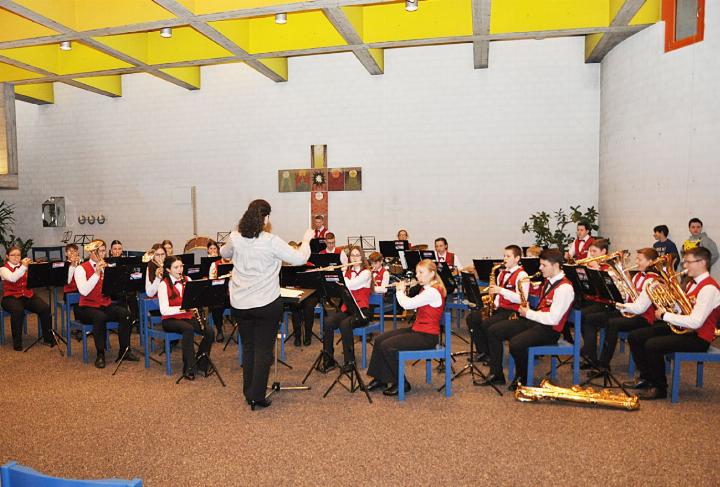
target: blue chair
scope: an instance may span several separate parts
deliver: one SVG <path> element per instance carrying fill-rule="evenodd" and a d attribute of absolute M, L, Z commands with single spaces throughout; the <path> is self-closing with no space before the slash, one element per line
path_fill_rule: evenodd
<path fill-rule="evenodd" d="M 131 480 L 114 479 L 92 480 L 84 480 L 66 479 L 48 476 L 38 472 L 33 469 L 19 465 L 15 462 L 11 461 L 0 467 L 0 484 L 4 487 L 32 487 L 36 486 L 51 487 L 81 487 L 85 486 L 104 487 L 142 487 L 142 482 L 138 477 Z"/>
<path fill-rule="evenodd" d="M 5 344 L 5 317 L 10 318 L 10 314 L 0 307 L 0 345 Z M 29 311 L 25 310 L 23 320 L 23 332 L 27 335 L 27 316 L 29 315 Z M 38 337 L 42 332 L 42 330 L 38 319 Z"/>
<path fill-rule="evenodd" d="M 74 305 L 79 304 L 80 293 L 70 293 L 65 296 L 66 314 L 67 325 L 66 327 L 67 355 L 68 358 L 72 356 L 72 339 L 71 332 L 74 330 L 79 330 L 82 336 L 83 356 L 83 363 L 89 363 L 89 357 L 87 339 L 88 334 L 94 330 L 92 324 L 84 324 L 76 320 L 70 320 L 70 311 Z M 112 322 L 108 321 L 106 324 L 107 329 L 106 338 L 106 350 L 110 350 L 110 345 L 109 330 L 118 330 L 119 326 L 119 322 Z"/>
<path fill-rule="evenodd" d="M 458 296 L 454 296 L 446 301 L 445 310 L 452 313 L 453 309 L 456 313 L 456 327 L 459 331 L 462 327 L 462 318 L 465 311 L 469 310 L 469 306 L 463 302 Z"/>
<path fill-rule="evenodd" d="M 361 337 L 361 368 L 367 368 L 367 352 L 368 336 L 372 334 L 380 334 L 384 333 L 384 309 L 383 296 L 379 294 L 371 294 L 369 301 L 370 307 L 377 307 L 379 312 L 379 317 L 378 321 L 371 322 L 367 325 L 362 327 L 353 328 L 353 337 Z M 339 334 L 339 329 L 335 331 Z"/>
<path fill-rule="evenodd" d="M 145 367 L 149 369 L 150 363 L 150 354 L 154 349 L 154 340 L 163 340 L 164 344 L 166 375 L 172 375 L 171 352 L 171 345 L 172 341 L 181 340 L 183 335 L 164 331 L 161 326 L 162 317 L 149 315 L 150 311 L 159 310 L 159 304 L 157 299 L 150 299 L 144 304 L 145 310 L 145 314 L 144 325 L 145 329 L 144 333 L 145 339 L 144 345 L 145 363 Z"/>
<path fill-rule="evenodd" d="M 398 371 L 398 399 L 403 402 L 405 398 L 404 384 L 405 368 L 405 361 L 425 360 L 426 370 L 426 381 L 429 385 L 432 381 L 432 360 L 440 359 L 445 361 L 444 373 L 445 375 L 445 396 L 448 397 L 452 396 L 451 383 L 452 371 L 449 365 L 451 362 L 451 327 L 452 321 L 450 312 L 443 312 L 444 343 L 438 343 L 435 349 L 404 351 L 398 353 L 399 358 Z"/>
<path fill-rule="evenodd" d="M 703 387 L 704 362 L 720 362 L 720 349 L 710 346 L 706 352 L 676 352 L 672 354 L 673 365 L 671 391 L 671 404 L 679 403 L 680 374 L 681 366 L 683 361 L 696 362 L 696 387 Z"/>
<path fill-rule="evenodd" d="M 531 347 L 528 350 L 527 386 L 533 386 L 534 378 L 535 358 L 538 356 L 551 355 L 551 378 L 556 380 L 557 372 L 557 357 L 561 355 L 573 355 L 573 384 L 580 384 L 580 362 L 581 312 L 577 309 L 572 309 L 568 318 L 568 322 L 574 323 L 574 343 L 572 344 L 560 338 L 557 344 Z"/>

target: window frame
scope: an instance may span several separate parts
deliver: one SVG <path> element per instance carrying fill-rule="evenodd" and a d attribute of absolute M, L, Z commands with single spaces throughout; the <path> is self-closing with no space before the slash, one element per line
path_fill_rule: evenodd
<path fill-rule="evenodd" d="M 704 37 L 705 11 L 705 0 L 698 0 L 697 30 L 695 35 L 681 40 L 676 40 L 675 36 L 676 28 L 676 22 L 677 0 L 663 0 L 662 11 L 662 18 L 665 23 L 665 52 L 669 52 L 675 50 L 703 41 Z"/>

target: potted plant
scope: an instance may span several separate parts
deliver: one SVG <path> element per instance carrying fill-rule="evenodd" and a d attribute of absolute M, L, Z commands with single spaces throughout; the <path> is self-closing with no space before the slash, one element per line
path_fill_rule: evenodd
<path fill-rule="evenodd" d="M 565 230 L 568 225 L 583 221 L 588 223 L 591 232 L 599 230 L 597 223 L 599 214 L 594 207 L 589 207 L 582 211 L 580 205 L 572 207 L 571 205 L 569 213 L 562 208 L 553 212 L 552 215 L 545 211 L 540 211 L 531 215 L 521 228 L 522 233 L 533 233 L 535 237 L 535 245 L 541 246 L 547 248 L 557 248 L 564 253 L 568 245 L 570 245 L 575 238 L 574 233 L 569 233 Z"/>
<path fill-rule="evenodd" d="M 16 246 L 21 249 L 21 255 L 25 257 L 34 244 L 32 239 L 23 240 L 12 233 L 12 227 L 15 222 L 14 215 L 14 206 L 6 203 L 4 200 L 0 202 L 0 242 L 3 246 L 6 254 L 9 247 Z"/>

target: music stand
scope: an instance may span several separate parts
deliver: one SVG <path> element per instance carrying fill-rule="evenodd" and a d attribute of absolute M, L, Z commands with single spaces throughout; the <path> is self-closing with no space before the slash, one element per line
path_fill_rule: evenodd
<path fill-rule="evenodd" d="M 340 254 L 330 253 L 321 254 L 319 253 L 312 253 L 307 261 L 318 267 L 326 267 L 341 264 L 341 259 Z"/>
<path fill-rule="evenodd" d="M 314 238 L 310 240 L 310 245 L 311 253 L 318 253 L 326 249 L 327 247 L 326 242 L 324 238 Z"/>
<path fill-rule="evenodd" d="M 384 257 L 389 258 L 399 258 L 399 251 L 405 251 L 409 250 L 409 246 L 407 241 L 399 240 L 393 241 L 379 241 L 379 246 L 380 252 Z"/>
<path fill-rule="evenodd" d="M 212 263 L 217 261 L 222 258 L 219 256 L 210 257 L 208 256 L 201 257 L 199 275 L 198 279 L 201 278 L 207 278 L 209 275 L 209 271 Z"/>
<path fill-rule="evenodd" d="M 186 282 L 181 305 L 181 309 L 186 310 L 196 309 L 197 317 L 203 331 L 207 324 L 201 311 L 206 307 L 211 307 L 224 305 L 228 296 L 228 284 L 227 279 L 220 279 L 191 281 Z M 204 357 L 208 362 L 209 366 L 205 372 L 205 377 L 212 375 L 213 371 L 223 387 L 227 387 L 214 363 L 207 354 L 203 352 L 195 356 L 198 361 Z M 179 384 L 185 377 L 182 373 L 176 383 Z"/>
<path fill-rule="evenodd" d="M 294 266 L 282 265 L 280 272 L 280 284 L 281 288 L 289 288 L 312 289 L 318 292 L 320 285 L 319 272 L 309 273 L 307 265 Z M 286 342 L 297 333 L 294 328 L 292 332 L 288 334 L 284 341 Z M 296 304 L 288 301 L 284 303 L 286 307 L 292 307 Z M 312 335 L 319 341 L 322 341 L 318 335 L 311 331 Z"/>
<path fill-rule="evenodd" d="M 502 260 L 498 259 L 473 259 L 473 264 L 475 269 L 478 276 L 479 281 L 484 282 L 489 282 L 490 273 L 493 266 L 502 263 Z"/>
<path fill-rule="evenodd" d="M 228 238 L 231 233 L 231 231 L 227 231 L 229 232 L 217 232 L 216 235 L 216 243 L 220 244 L 226 242 Z"/>
<path fill-rule="evenodd" d="M 31 289 L 44 287 L 48 288 L 53 287 L 63 286 L 67 284 L 68 268 L 68 263 L 63 261 L 52 261 L 54 262 L 37 263 L 28 265 L 27 278 L 27 288 Z M 59 339 L 67 346 L 67 343 L 63 337 L 59 335 L 51 325 L 50 330 L 59 353 L 64 357 L 64 352 L 60 349 Z M 27 352 L 43 338 L 39 333 L 37 339 L 26 348 L 23 352 Z"/>
<path fill-rule="evenodd" d="M 534 275 L 540 270 L 539 265 L 539 258 L 529 258 L 523 257 L 525 258 L 521 258 L 521 264 L 526 273 L 530 276 Z"/>
<path fill-rule="evenodd" d="M 73 233 L 72 230 L 68 230 L 63 233 L 63 238 L 62 236 L 61 242 L 66 244 L 69 243 Z"/>
<path fill-rule="evenodd" d="M 357 236 L 351 236 L 347 238 L 348 246 L 355 246 L 360 247 L 364 254 L 365 251 L 372 250 L 372 251 L 376 250 L 376 242 L 374 236 L 364 236 L 361 235 Z"/>
<path fill-rule="evenodd" d="M 81 251 L 82 249 L 83 260 L 85 260 L 85 253 L 84 246 L 94 240 L 94 235 L 88 234 L 76 234 L 73 238 L 73 243 L 77 244 Z"/>

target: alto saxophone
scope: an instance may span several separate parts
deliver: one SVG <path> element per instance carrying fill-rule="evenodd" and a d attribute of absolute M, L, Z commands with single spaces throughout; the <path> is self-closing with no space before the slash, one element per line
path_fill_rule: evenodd
<path fill-rule="evenodd" d="M 539 271 L 534 274 L 523 278 L 518 280 L 516 284 L 516 292 L 518 293 L 520 300 L 520 307 L 529 308 L 528 298 L 525 294 L 522 288 L 525 282 L 529 282 L 533 279 L 540 276 L 542 273 Z"/>
<path fill-rule="evenodd" d="M 496 311 L 495 302 L 495 296 L 489 293 L 482 296 L 483 309 L 485 312 L 485 316 L 486 318 L 493 315 Z M 491 287 L 496 286 L 497 280 L 496 274 L 497 270 L 504 267 L 504 263 L 495 264 L 491 269 L 488 282 L 488 289 Z"/>
<path fill-rule="evenodd" d="M 547 378 L 541 382 L 540 387 L 530 387 L 519 385 L 515 392 L 515 398 L 521 402 L 535 402 L 543 399 L 558 400 L 596 405 L 629 410 L 636 410 L 640 407 L 637 395 L 627 396 L 623 394 L 617 394 L 605 389 L 596 392 L 592 387 L 583 388 L 576 386 L 569 388 L 564 388 L 553 385 Z"/>

